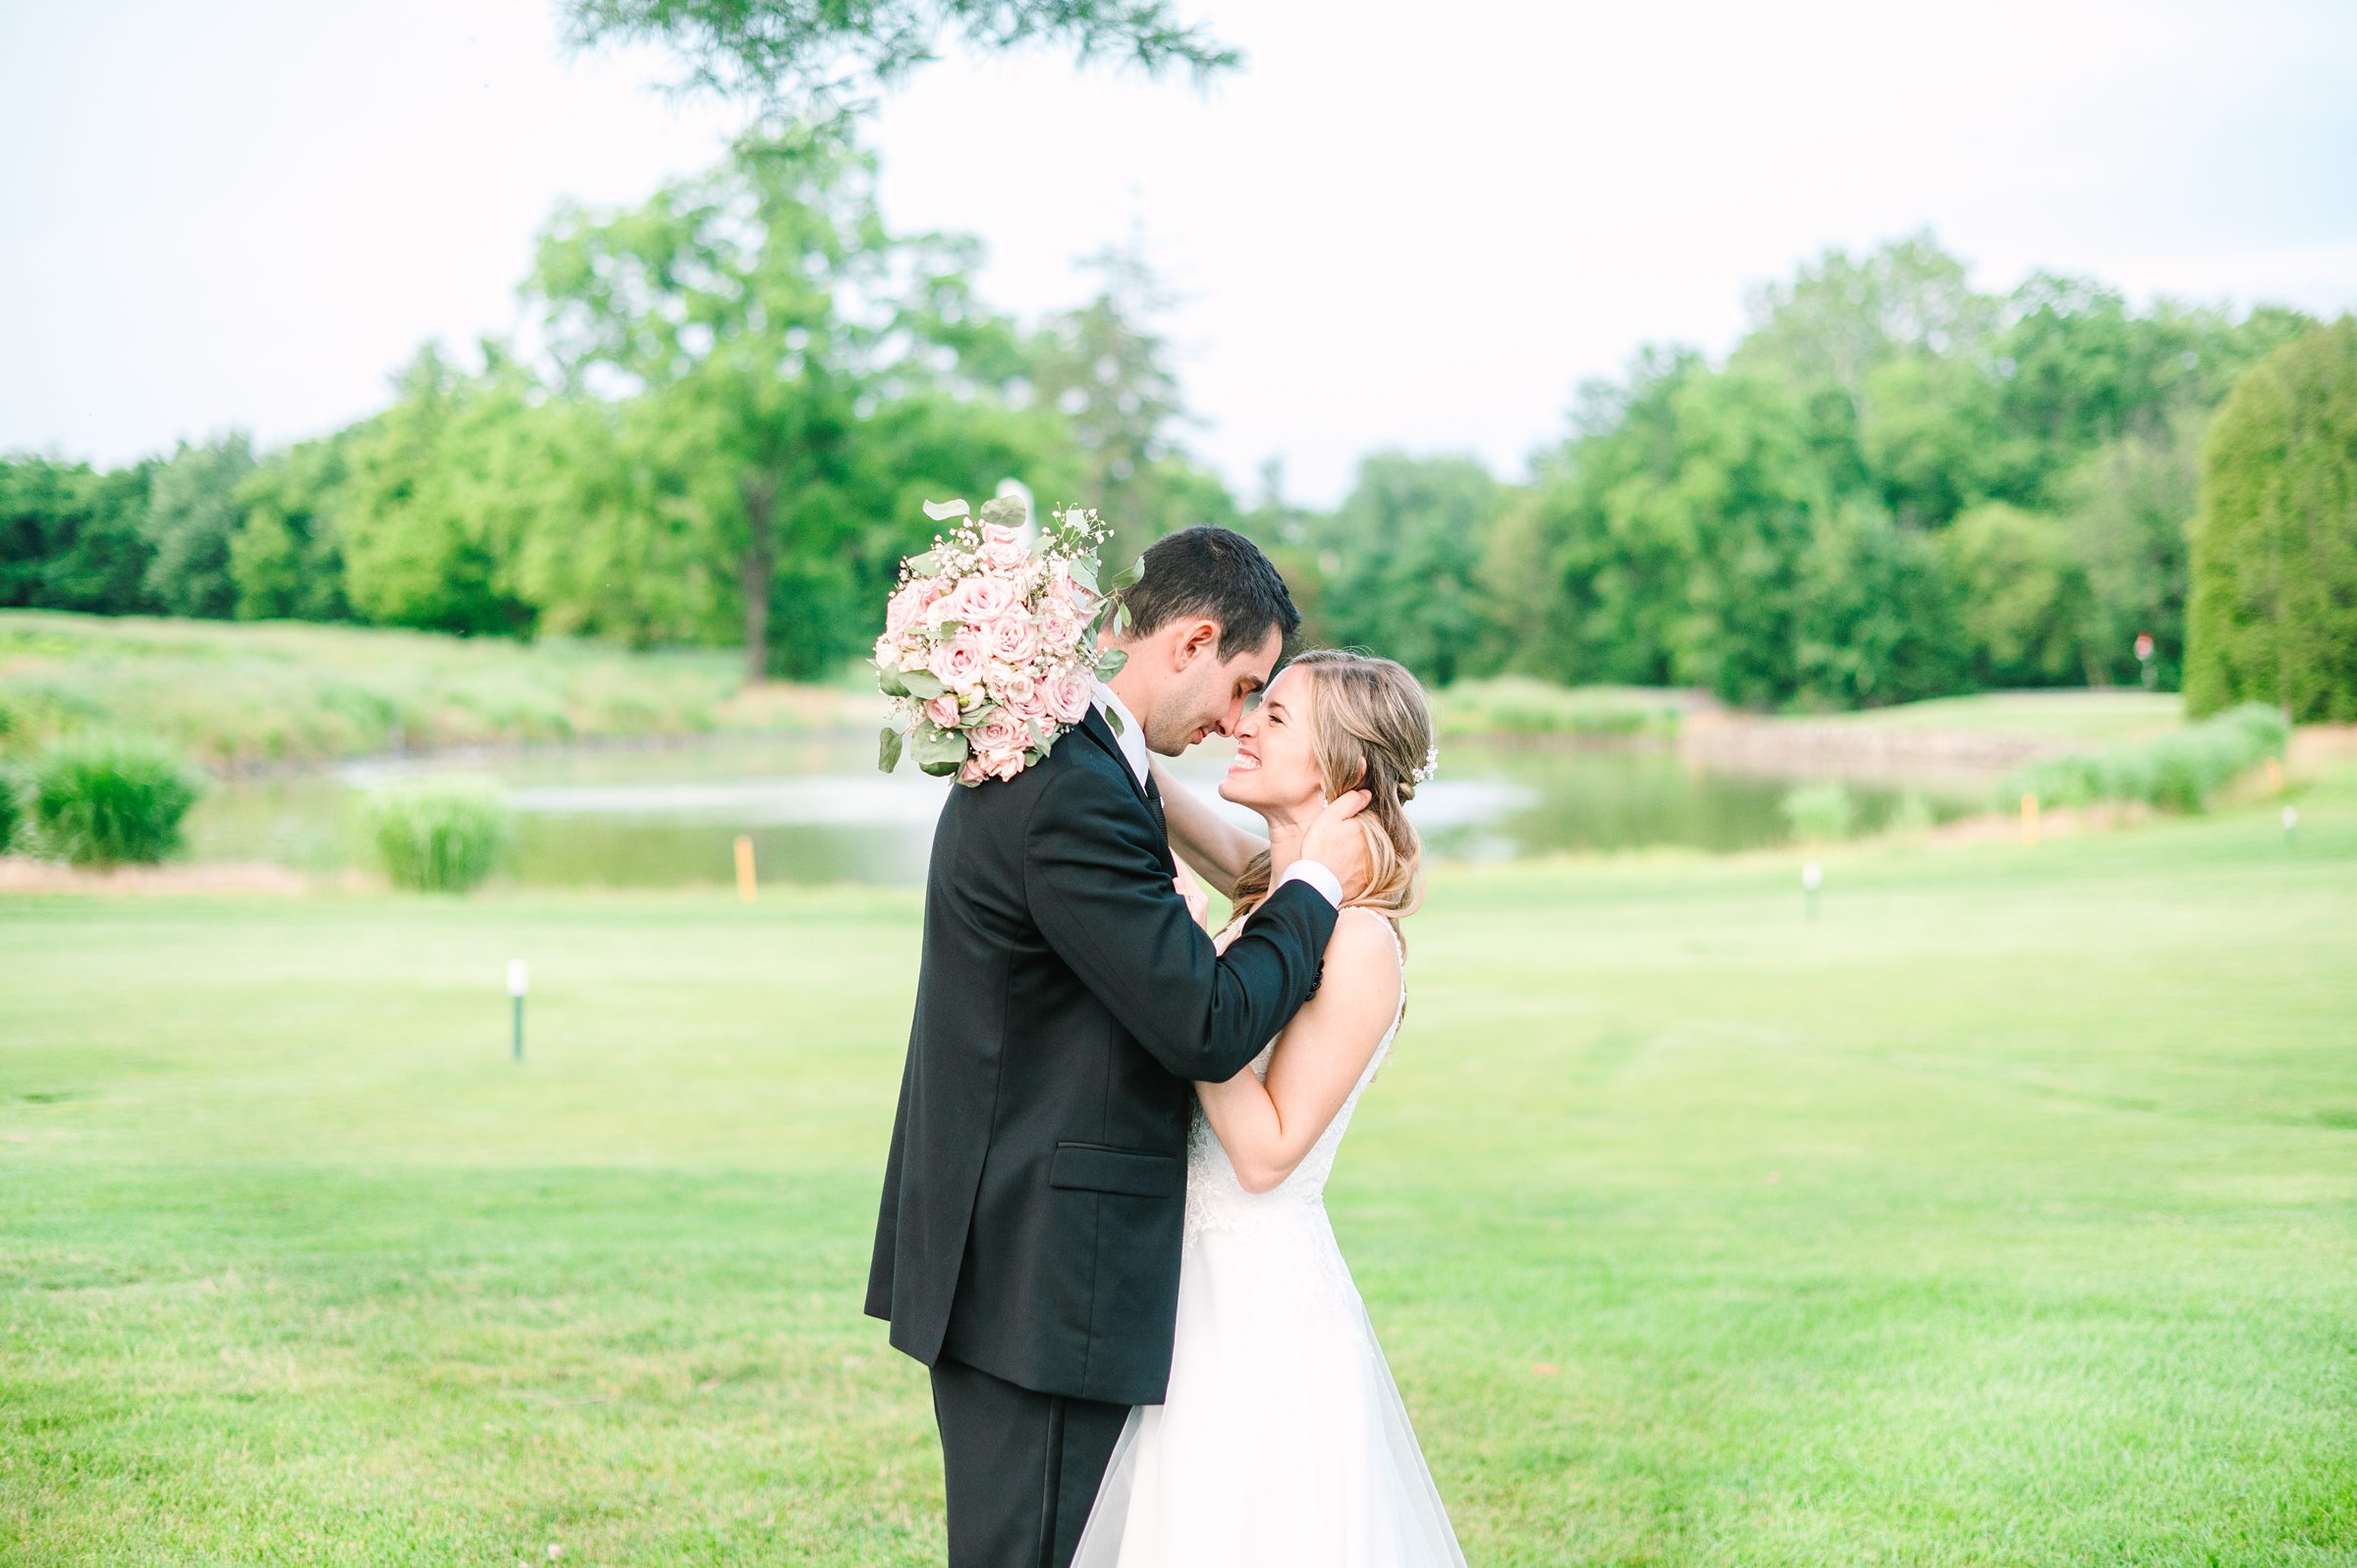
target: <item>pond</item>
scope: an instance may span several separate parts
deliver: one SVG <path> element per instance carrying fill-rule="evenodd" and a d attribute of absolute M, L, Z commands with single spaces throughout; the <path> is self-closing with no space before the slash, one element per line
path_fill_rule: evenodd
<path fill-rule="evenodd" d="M 260 860 L 323 875 L 370 863 L 357 809 L 367 791 L 429 775 L 495 779 L 518 810 L 520 829 L 500 880 L 544 887 L 659 887 L 728 883 L 734 876 L 733 840 L 748 834 L 763 883 L 921 885 L 931 830 L 947 786 L 908 768 L 889 777 L 873 770 L 873 736 L 833 734 L 628 749 L 583 749 L 357 762 L 323 771 L 218 783 L 190 817 L 192 852 L 204 860 Z M 1792 837 L 1780 805 L 1789 789 L 1815 776 L 1771 776 L 1697 766 L 1667 748 L 1453 740 L 1445 745 L 1440 776 L 1422 788 L 1409 810 L 1434 857 L 1462 860 L 1515 859 L 1561 852 L 1678 845 L 1720 852 L 1778 844 Z M 1848 783 L 1864 829 L 1887 821 L 1908 791 L 1891 783 Z M 1178 763 L 1179 779 L 1209 792 L 1233 751 L 1215 738 Z M 1961 814 L 1981 797 L 1953 784 L 1920 792 L 1935 818 Z M 1224 806 L 1245 825 L 1258 819 Z"/>

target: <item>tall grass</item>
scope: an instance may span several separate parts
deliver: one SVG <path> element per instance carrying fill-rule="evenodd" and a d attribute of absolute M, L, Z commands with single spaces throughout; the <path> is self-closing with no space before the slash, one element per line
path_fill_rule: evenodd
<path fill-rule="evenodd" d="M 494 787 L 461 781 L 437 781 L 418 785 L 385 790 L 368 798 L 363 807 L 372 838 L 390 880 L 398 887 L 421 892 L 464 892 L 481 884 L 490 875 L 515 832 L 514 812 Z"/>
<path fill-rule="evenodd" d="M 1799 838 L 1812 842 L 1834 842 L 1847 838 L 1857 827 L 1857 803 L 1848 788 L 1837 781 L 1799 785 L 1782 796 L 1779 803 L 1780 811 Z"/>
<path fill-rule="evenodd" d="M 169 747 L 143 737 L 96 736 L 57 742 L 42 756 L 32 776 L 29 804 L 40 846 L 78 865 L 107 867 L 120 863 L 156 863 L 180 847 L 182 821 L 202 792 L 205 780 Z"/>
<path fill-rule="evenodd" d="M 1674 695 L 1649 688 L 1610 686 L 1565 687 L 1526 677 L 1510 676 L 1456 683 L 1434 694 L 1435 717 L 1444 733 L 1470 734 L 1669 737 L 1676 735 L 1685 711 Z"/>
<path fill-rule="evenodd" d="M 0 855 L 10 850 L 18 833 L 23 815 L 23 805 L 19 791 L 20 785 L 13 770 L 0 766 Z"/>
<path fill-rule="evenodd" d="M 740 658 L 723 649 L 641 653 L 579 643 L 525 644 L 396 630 L 276 622 L 258 624 L 0 611 L 0 754 L 29 755 L 57 736 L 98 730 L 154 734 L 209 765 L 232 768 L 479 743 L 693 734 L 730 726 L 729 704 L 740 689 Z M 760 715 L 762 727 L 787 727 L 796 715 L 781 710 Z"/>
<path fill-rule="evenodd" d="M 2000 795 L 2007 803 L 2028 792 L 2048 806 L 2067 806 L 2106 801 L 2141 803 L 2175 812 L 2200 812 L 2218 790 L 2268 758 L 2283 756 L 2291 728 L 2278 710 L 2263 703 L 2248 703 L 2192 726 L 2137 741 L 2049 759 L 2027 766 L 2008 779 Z"/>

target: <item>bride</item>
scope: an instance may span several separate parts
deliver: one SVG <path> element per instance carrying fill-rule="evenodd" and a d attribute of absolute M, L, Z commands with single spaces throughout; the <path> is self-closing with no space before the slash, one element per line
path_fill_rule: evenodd
<path fill-rule="evenodd" d="M 1420 841 L 1401 809 L 1432 766 L 1432 721 L 1420 686 L 1399 664 L 1347 652 L 1317 649 L 1290 662 L 1237 730 L 1237 756 L 1219 788 L 1223 798 L 1258 810 L 1270 827 L 1265 846 L 1156 768 L 1174 847 L 1239 910 L 1218 939 L 1222 946 L 1295 856 L 1306 826 L 1332 796 L 1367 787 L 1368 885 L 1349 890 L 1312 1000 L 1243 1073 L 1225 1083 L 1198 1083 L 1199 1110 L 1190 1136 L 1183 1244 L 1172 1369 L 1164 1404 L 1133 1407 L 1118 1441 L 1073 1559 L 1074 1568 L 1420 1568 L 1464 1562 L 1323 1207 L 1324 1185 L 1356 1103 L 1383 1060 L 1404 1010 L 1404 950 L 1396 926 L 1421 899 Z"/>

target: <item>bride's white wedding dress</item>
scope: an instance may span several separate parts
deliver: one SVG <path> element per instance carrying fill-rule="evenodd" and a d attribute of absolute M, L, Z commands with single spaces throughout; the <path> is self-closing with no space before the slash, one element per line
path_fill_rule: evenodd
<path fill-rule="evenodd" d="M 1073 1561 L 1073 1568 L 1461 1568 L 1464 1560 L 1326 1214 L 1323 1190 L 1356 1104 L 1388 1054 L 1405 1006 L 1403 991 L 1391 1026 L 1329 1128 L 1284 1183 L 1265 1194 L 1248 1194 L 1199 1108 L 1190 1134 L 1184 1235 L 1172 1370 L 1165 1403 L 1133 1408 L 1116 1446 Z M 1274 1041 L 1251 1064 L 1265 1080 Z"/>

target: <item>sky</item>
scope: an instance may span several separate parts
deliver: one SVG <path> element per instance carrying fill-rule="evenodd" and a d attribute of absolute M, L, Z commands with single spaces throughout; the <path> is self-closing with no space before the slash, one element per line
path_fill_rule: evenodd
<path fill-rule="evenodd" d="M 1510 478 L 1562 431 L 1575 385 L 1618 370 L 1643 343 L 1676 340 L 1724 353 L 1743 328 L 1746 293 L 1834 245 L 1858 249 L 1927 227 L 1995 290 L 2038 268 L 2089 275 L 2149 298 L 2357 309 L 2357 4 L 1976 0 L 1975 4 L 1539 4 L 1178 0 L 1247 62 L 1208 90 L 1046 54 L 930 66 L 890 95 L 871 130 L 890 223 L 979 235 L 984 298 L 1030 321 L 1088 297 L 1082 256 L 1134 233 L 1180 298 L 1165 323 L 1196 426 L 1185 443 L 1252 500 L 1273 458 L 1294 503 L 1333 505 L 1369 451 L 1471 452 Z M 237 427 L 270 447 L 325 432 L 384 406 L 392 374 L 424 342 L 515 331 L 534 235 L 561 199 L 618 207 L 718 160 L 737 111 L 661 92 L 675 66 L 654 51 L 570 56 L 554 0 L 214 0 L 201 7 L 145 0 L 0 1 L 0 446 L 114 464 Z"/>

